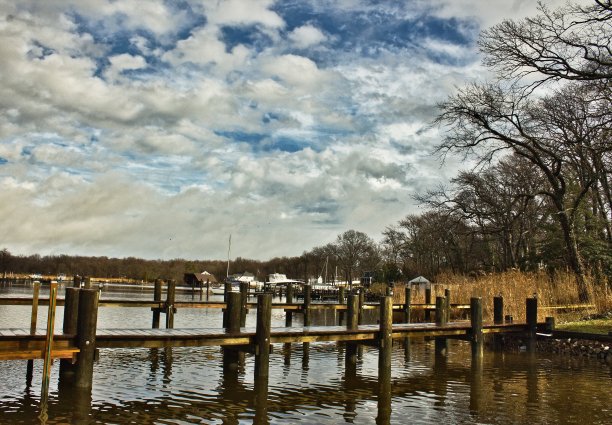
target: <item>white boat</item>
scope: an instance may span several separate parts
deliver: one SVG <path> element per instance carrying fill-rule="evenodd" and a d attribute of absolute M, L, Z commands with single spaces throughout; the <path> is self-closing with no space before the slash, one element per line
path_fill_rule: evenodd
<path fill-rule="evenodd" d="M 268 276 L 268 283 L 275 285 L 291 283 L 297 283 L 301 284 L 305 283 L 303 281 L 291 279 L 287 278 L 286 274 L 277 273 L 273 273 Z"/>

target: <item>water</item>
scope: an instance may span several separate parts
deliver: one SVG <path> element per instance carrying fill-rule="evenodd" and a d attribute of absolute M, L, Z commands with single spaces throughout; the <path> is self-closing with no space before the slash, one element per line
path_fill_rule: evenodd
<path fill-rule="evenodd" d="M 241 424 L 254 423 L 290 424 L 385 423 L 447 424 L 478 423 L 489 424 L 554 423 L 607 424 L 612 422 L 611 388 L 612 371 L 611 367 L 596 360 L 539 354 L 534 357 L 524 353 L 486 353 L 481 362 L 472 362 L 469 344 L 451 340 L 448 357 L 435 357 L 433 343 L 415 339 L 407 346 L 399 342 L 394 345 L 391 376 L 379 376 L 377 348 L 362 347 L 355 372 L 344 368 L 344 347 L 336 343 L 313 343 L 305 350 L 302 344 L 275 345 L 271 357 L 269 382 L 254 381 L 254 357 L 248 353 L 238 370 L 223 371 L 221 350 L 217 347 L 157 349 L 103 349 L 94 370 L 94 382 L 91 394 L 78 393 L 59 385 L 59 362 L 53 366 L 50 392 L 45 421 L 49 424 L 77 423 L 82 424 Z M 0 362 L 0 424 L 40 424 L 40 380 L 43 361 L 36 361 L 32 386 L 25 385 L 26 361 Z M 100 308 L 99 327 L 150 328 L 151 312 L 141 308 Z M 175 327 L 221 327 L 221 314 L 217 309 L 180 309 L 175 317 Z M 0 306 L 0 328 L 29 326 L 30 307 Z M 31 288 L 0 288 L 0 295 L 30 294 Z M 111 294 L 112 298 L 121 297 L 151 299 L 151 292 Z M 273 326 L 284 325 L 284 312 L 273 310 Z M 43 329 L 46 319 L 46 308 L 40 306 L 39 323 Z M 332 325 L 329 314 L 315 319 Z M 247 324 L 254 323 L 255 311 L 250 311 Z M 188 294 L 177 298 L 192 299 Z M 61 307 L 57 319 L 61 323 Z M 293 323 L 300 325 L 297 315 Z"/>

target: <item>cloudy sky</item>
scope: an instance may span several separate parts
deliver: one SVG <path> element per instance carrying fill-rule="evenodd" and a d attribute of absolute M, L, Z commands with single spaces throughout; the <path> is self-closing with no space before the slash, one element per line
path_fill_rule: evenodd
<path fill-rule="evenodd" d="M 174 1 L 90 0 L 58 1 L 0 0 L 0 246 L 16 254 L 64 254 L 156 258 L 221 259 L 227 256 L 228 236 L 232 235 L 232 256 L 260 259 L 296 255 L 334 240 L 338 234 L 354 228 L 378 240 L 385 227 L 420 209 L 410 196 L 452 178 L 461 164 L 451 160 L 443 166 L 430 153 L 441 132 L 428 126 L 436 114 L 436 104 L 466 82 L 487 78 L 475 45 L 480 30 L 503 20 L 534 14 L 535 1 L 445 0 L 376 1 L 372 0 L 182 0 Z"/>

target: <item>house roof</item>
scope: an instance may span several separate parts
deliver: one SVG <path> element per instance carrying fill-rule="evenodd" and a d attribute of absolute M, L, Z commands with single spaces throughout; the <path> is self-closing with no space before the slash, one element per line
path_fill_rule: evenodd
<path fill-rule="evenodd" d="M 423 276 L 419 276 L 409 281 L 409 283 L 430 283 L 430 281 L 424 277 Z"/>

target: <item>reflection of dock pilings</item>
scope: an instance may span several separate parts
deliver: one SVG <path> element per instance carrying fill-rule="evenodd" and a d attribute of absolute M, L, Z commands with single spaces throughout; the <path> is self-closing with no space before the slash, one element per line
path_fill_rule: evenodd
<path fill-rule="evenodd" d="M 378 423 L 388 423 L 391 410 L 391 352 L 393 338 L 402 340 L 409 359 L 409 337 L 416 335 L 436 337 L 436 355 L 445 355 L 447 338 L 469 339 L 472 345 L 473 365 L 476 371 L 482 359 L 484 333 L 524 333 L 534 340 L 537 327 L 537 302 L 535 298 L 527 301 L 528 324 L 507 324 L 483 325 L 481 298 L 471 299 L 471 322 L 449 322 L 449 293 L 436 299 L 436 323 L 410 324 L 411 314 L 410 288 L 406 290 L 406 302 L 400 308 L 405 324 L 393 324 L 393 311 L 392 296 L 381 297 L 379 305 L 379 325 L 363 325 L 363 293 L 348 295 L 346 304 L 311 304 L 309 285 L 304 287 L 304 302 L 299 306 L 289 303 L 284 306 L 287 316 L 286 324 L 291 324 L 291 318 L 296 311 L 304 314 L 304 328 L 271 329 L 272 307 L 272 294 L 258 294 L 256 327 L 254 331 L 244 327 L 247 307 L 245 291 L 226 293 L 226 303 L 218 303 L 214 306 L 224 308 L 223 330 L 173 330 L 173 318 L 176 308 L 173 282 L 168 283 L 166 302 L 161 301 L 161 280 L 155 284 L 152 330 L 116 330 L 96 333 L 99 291 L 95 289 L 67 288 L 65 301 L 64 333 L 56 340 L 65 349 L 78 349 L 76 366 L 63 359 L 60 369 L 62 388 L 72 385 L 90 392 L 93 382 L 93 364 L 97 348 L 164 348 L 163 352 L 152 353 L 151 371 L 155 374 L 159 362 L 163 361 L 164 385 L 170 384 L 172 368 L 171 347 L 217 345 L 223 348 L 223 373 L 231 383 L 244 367 L 245 352 L 255 354 L 255 386 L 267 392 L 271 343 L 284 343 L 285 364 L 290 364 L 292 343 L 302 343 L 302 371 L 307 374 L 309 363 L 309 343 L 321 341 L 338 341 L 344 350 L 345 378 L 348 383 L 356 379 L 359 353 L 365 343 L 379 347 L 378 380 L 373 390 L 377 398 L 379 408 Z M 311 314 L 315 309 L 332 308 L 336 311 L 345 310 L 346 326 L 311 327 Z M 267 420 L 267 407 L 256 409 L 257 420 L 264 424 Z M 20 340 L 35 347 L 40 343 L 40 337 L 28 335 Z M 167 329 L 159 329 L 161 313 L 166 315 L 165 325 Z M 288 287 L 288 301 L 292 301 L 291 287 Z M 262 397 L 256 397 L 257 404 L 263 403 Z M 477 375 L 473 375 L 473 381 L 477 383 Z M 352 409 L 348 401 L 347 410 Z M 496 310 L 496 317 L 502 315 Z"/>

